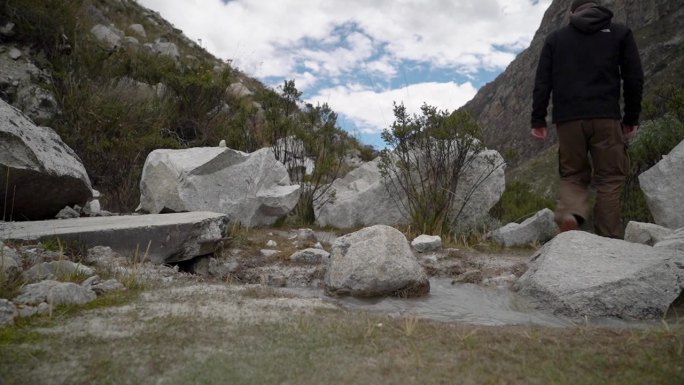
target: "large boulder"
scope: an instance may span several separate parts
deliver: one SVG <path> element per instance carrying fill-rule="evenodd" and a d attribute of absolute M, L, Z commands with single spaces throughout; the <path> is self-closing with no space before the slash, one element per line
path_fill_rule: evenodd
<path fill-rule="evenodd" d="M 390 194 L 378 168 L 381 158 L 377 158 L 353 170 L 344 177 L 333 182 L 332 187 L 335 192 L 335 199 L 319 208 L 315 212 L 317 223 L 322 226 L 330 226 L 338 228 L 348 228 L 381 224 L 389 225 L 408 224 L 409 220 L 404 212 L 400 201 L 406 197 Z M 474 185 L 478 185 L 459 214 L 458 225 L 462 228 L 470 227 L 486 217 L 487 213 L 500 198 L 505 188 L 505 179 L 502 158 L 498 152 L 491 150 L 483 150 L 463 172 L 459 181 L 458 188 L 454 195 L 454 208 L 458 211 Z M 480 180 L 485 175 L 489 175 L 484 181 Z"/>
<path fill-rule="evenodd" d="M 673 229 L 684 228 L 684 194 L 681 193 L 684 191 L 684 141 L 682 141 L 667 155 L 663 156 L 663 159 L 650 169 L 639 175 L 639 183 L 641 188 L 645 195 L 648 205 L 656 224 Z"/>
<path fill-rule="evenodd" d="M 141 192 L 140 209 L 152 213 L 194 211 L 210 211 L 227 214 L 232 222 L 238 222 L 246 226 L 270 225 L 294 208 L 299 198 L 299 185 L 290 185 L 290 179 L 284 166 L 276 160 L 270 148 L 265 148 L 249 154 L 227 148 L 212 147 L 178 150 L 156 150 L 149 154 L 144 165 L 140 186 Z"/>
<path fill-rule="evenodd" d="M 554 213 L 548 209 L 543 209 L 521 223 L 510 223 L 492 232 L 491 237 L 494 242 L 500 245 L 507 247 L 526 245 L 535 242 L 543 243 L 554 237 L 559 231 L 558 227 L 554 219 Z"/>
<path fill-rule="evenodd" d="M 20 111 L 0 99 L 0 176 L 3 186 L 0 190 L 0 202 L 8 202 L 3 211 L 3 218 L 9 219 L 11 214 L 13 220 L 32 220 L 53 218 L 64 206 L 84 205 L 91 196 L 91 184 L 85 169 L 78 156 L 61 139 L 52 129 L 45 127 L 38 127 Z"/>
<path fill-rule="evenodd" d="M 426 273 L 412 252 L 407 239 L 401 232 L 391 227 L 383 225 L 375 225 L 340 237 L 333 243 L 331 255 L 328 264 L 325 277 L 325 292 L 331 295 L 349 295 L 360 297 L 385 296 L 389 295 L 412 296 L 424 295 L 429 292 L 429 282 Z"/>
<path fill-rule="evenodd" d="M 652 319 L 662 317 L 684 289 L 684 253 L 664 248 L 657 248 L 599 236 L 579 231 L 563 232 L 548 243 L 533 256 L 528 270 L 516 284 L 521 294 L 529 298 L 536 306 L 552 310 L 556 313 L 572 317 L 616 317 L 628 319 Z"/>

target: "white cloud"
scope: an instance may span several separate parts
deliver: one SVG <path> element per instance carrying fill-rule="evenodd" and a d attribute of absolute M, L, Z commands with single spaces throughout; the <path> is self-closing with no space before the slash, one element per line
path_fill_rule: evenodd
<path fill-rule="evenodd" d="M 293 73 L 298 60 L 319 60 L 322 68 L 334 63 L 332 53 L 327 49 L 306 47 L 306 43 L 316 42 L 327 45 L 345 37 L 335 35 L 349 33 L 347 26 L 357 27 L 346 39 L 350 46 L 348 52 L 337 52 L 343 56 L 341 65 L 328 69 L 332 74 L 349 69 L 345 64 L 363 61 L 368 56 L 369 40 L 381 44 L 395 60 L 413 60 L 429 62 L 437 66 L 472 71 L 479 66 L 502 68 L 508 63 L 491 58 L 499 53 L 492 45 L 519 47 L 528 45 L 550 0 L 540 0 L 535 4 L 530 0 L 378 0 L 312 1 L 290 0 L 269 1 L 257 0 L 232 0 L 226 3 L 220 0 L 138 0 L 141 4 L 159 11 L 192 38 L 201 38 L 212 52 L 224 59 L 231 59 L 241 69 L 256 77 L 277 76 L 287 77 Z"/>
<path fill-rule="evenodd" d="M 282 79 L 295 79 L 298 88 L 308 101 L 328 102 L 332 109 L 344 115 L 366 132 L 377 132 L 393 121 L 392 101 L 402 101 L 416 113 L 423 102 L 452 111 L 472 98 L 476 91 L 471 83 L 458 84 L 453 81 L 441 83 L 431 82 L 431 79 L 452 79 L 458 75 L 475 80 L 479 71 L 501 71 L 515 58 L 514 52 L 528 46 L 551 0 L 305 0 L 137 0 L 140 4 L 158 11 L 193 40 L 202 39 L 202 45 L 219 58 L 232 60 L 232 64 L 247 74 L 271 83 L 282 83 Z M 447 71 L 431 78 L 419 78 L 422 73 L 434 74 Z M 406 79 L 406 73 L 413 71 L 413 76 L 411 85 Z M 398 83 L 406 86 L 396 89 Z"/>
<path fill-rule="evenodd" d="M 460 85 L 453 82 L 443 83 L 428 82 L 415 84 L 399 89 L 394 89 L 377 92 L 361 84 L 354 84 L 346 86 L 339 86 L 320 90 L 318 94 L 307 100 L 313 104 L 320 104 L 327 103 L 334 107 L 335 111 L 355 122 L 358 129 L 363 132 L 378 132 L 387 127 L 394 121 L 393 110 L 393 102 L 404 104 L 410 113 L 418 113 L 422 104 L 426 103 L 439 109 L 451 111 L 461 106 L 475 95 L 476 91 L 472 84 L 468 82 Z"/>

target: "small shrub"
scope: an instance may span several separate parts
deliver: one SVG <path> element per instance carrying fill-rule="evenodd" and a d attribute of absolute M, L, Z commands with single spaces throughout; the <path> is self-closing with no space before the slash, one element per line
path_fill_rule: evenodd
<path fill-rule="evenodd" d="M 381 154 L 380 171 L 390 194 L 411 225 L 424 233 L 437 234 L 447 234 L 458 222 L 460 214 L 474 192 L 501 164 L 494 164 L 494 159 L 488 159 L 491 163 L 490 171 L 477 177 L 459 203 L 454 197 L 464 171 L 473 163 L 484 148 L 479 140 L 480 128 L 467 111 L 457 111 L 452 114 L 424 104 L 419 115 L 409 115 L 404 106 L 395 104 L 394 109 L 395 120 L 390 128 L 383 131 L 382 135 L 383 139 L 391 150 L 384 150 Z"/>

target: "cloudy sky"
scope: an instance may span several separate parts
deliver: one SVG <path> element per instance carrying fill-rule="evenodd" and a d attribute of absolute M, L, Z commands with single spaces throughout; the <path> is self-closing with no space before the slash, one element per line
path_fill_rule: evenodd
<path fill-rule="evenodd" d="M 492 80 L 514 59 L 515 55 L 528 46 L 551 0 L 137 0 L 140 4 L 156 11 L 195 41 L 219 58 L 232 61 L 234 67 L 274 88 L 287 79 L 294 79 L 305 100 L 314 104 L 327 102 L 339 115 L 338 122 L 341 127 L 351 132 L 365 143 L 381 148 L 382 144 L 379 133 L 393 122 L 392 102 L 404 103 L 409 111 L 417 112 L 423 102 L 450 111 L 459 107 L 472 98 L 479 87 Z"/>

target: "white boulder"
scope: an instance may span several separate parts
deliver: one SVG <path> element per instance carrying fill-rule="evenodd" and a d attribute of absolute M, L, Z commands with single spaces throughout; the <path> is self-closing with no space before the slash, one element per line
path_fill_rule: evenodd
<path fill-rule="evenodd" d="M 655 221 L 659 225 L 667 227 L 671 229 L 676 229 L 684 227 L 684 182 L 684 141 L 682 141 L 667 155 L 653 167 L 639 175 L 639 183 L 641 188 L 645 195 L 647 203 Z"/>
<path fill-rule="evenodd" d="M 417 296 L 427 294 L 429 290 L 429 282 L 426 273 L 412 252 L 405 236 L 399 231 L 391 227 L 383 225 L 375 225 L 338 238 L 333 244 L 325 276 L 325 292 L 330 295 L 349 295 L 359 297 L 365 297 L 395 295 L 404 296 Z"/>
<path fill-rule="evenodd" d="M 293 209 L 299 200 L 299 185 L 290 185 L 290 180 L 284 166 L 275 159 L 270 148 L 265 148 L 249 154 L 227 148 L 206 147 L 180 150 L 155 150 L 148 155 L 144 166 L 140 185 L 141 193 L 140 208 L 150 213 L 194 211 L 210 211 L 227 214 L 232 222 L 238 222 L 246 226 L 270 225 Z"/>
<path fill-rule="evenodd" d="M 684 288 L 684 253 L 672 250 L 601 237 L 581 231 L 569 231 L 558 235 L 535 254 L 529 264 L 529 269 L 516 284 L 521 294 L 529 298 L 536 306 L 552 310 L 556 313 L 578 318 L 587 317 L 616 317 L 628 319 L 654 319 L 662 317 Z"/>
<path fill-rule="evenodd" d="M 417 251 L 421 253 L 426 252 L 439 250 L 442 246 L 442 241 L 440 236 L 433 236 L 422 234 L 414 239 L 411 243 L 411 246 Z"/>

